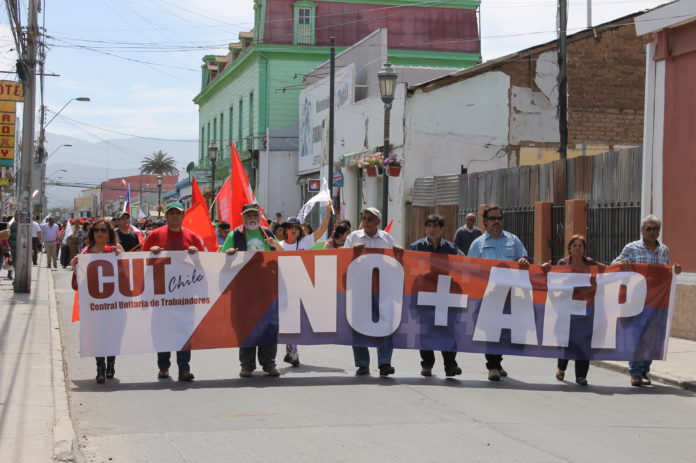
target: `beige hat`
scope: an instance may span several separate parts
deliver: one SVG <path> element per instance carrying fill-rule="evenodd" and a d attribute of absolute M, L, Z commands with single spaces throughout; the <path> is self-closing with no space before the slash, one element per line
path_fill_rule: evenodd
<path fill-rule="evenodd" d="M 382 216 L 381 213 L 377 208 L 373 207 L 368 207 L 361 210 L 361 213 L 366 212 L 368 212 L 372 214 L 378 218 L 381 223 Z"/>

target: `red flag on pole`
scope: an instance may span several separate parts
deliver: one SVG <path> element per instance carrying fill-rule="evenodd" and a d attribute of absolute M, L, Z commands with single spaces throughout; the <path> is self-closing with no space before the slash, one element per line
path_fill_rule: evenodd
<path fill-rule="evenodd" d="M 384 230 L 386 233 L 390 233 L 393 225 L 393 220 L 394 219 L 390 220 L 388 224 L 384 229 Z"/>
<path fill-rule="evenodd" d="M 232 228 L 234 228 L 242 224 L 241 210 L 243 205 L 256 202 L 256 198 L 252 189 L 238 153 L 234 144 L 235 143 L 231 143 L 231 164 L 232 169 L 230 195 L 229 222 Z M 261 222 L 262 226 L 268 227 L 268 222 L 262 213 Z"/>
<path fill-rule="evenodd" d="M 218 221 L 222 221 L 227 222 L 231 224 L 231 200 L 232 196 L 231 177 L 227 179 L 227 180 L 219 190 L 215 200 L 217 204 L 218 217 Z"/>
<path fill-rule="evenodd" d="M 218 248 L 217 237 L 214 228 L 210 219 L 208 210 L 205 199 L 199 189 L 197 181 L 193 177 L 192 182 L 192 206 L 186 210 L 182 225 L 189 230 L 200 236 L 204 243 L 205 248 L 209 251 L 216 252 Z"/>

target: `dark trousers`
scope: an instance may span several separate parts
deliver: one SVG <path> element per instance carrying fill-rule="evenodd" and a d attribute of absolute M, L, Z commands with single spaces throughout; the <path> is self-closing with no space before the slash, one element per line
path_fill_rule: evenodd
<path fill-rule="evenodd" d="M 486 361 L 486 368 L 489 370 L 495 369 L 500 370 L 502 367 L 501 363 L 503 358 L 503 356 L 502 355 L 490 354 L 485 354 Z"/>
<path fill-rule="evenodd" d="M 277 344 L 272 344 L 256 347 L 239 347 L 239 358 L 241 367 L 252 372 L 256 369 L 256 362 L 257 348 L 258 350 L 258 360 L 262 368 L 276 368 L 275 358 L 277 353 Z"/>
<path fill-rule="evenodd" d="M 96 357 L 96 364 L 97 368 L 106 368 L 106 360 L 110 363 L 115 363 L 115 356 L 109 356 L 107 357 Z"/>
<path fill-rule="evenodd" d="M 70 250 L 68 246 L 66 245 L 61 245 L 60 250 L 60 262 L 61 266 L 65 268 L 69 265 L 70 257 Z"/>
<path fill-rule="evenodd" d="M 40 252 L 41 248 L 41 244 L 38 237 L 32 237 L 32 259 L 33 265 L 37 265 L 38 263 L 38 253 Z"/>
<path fill-rule="evenodd" d="M 187 351 L 177 351 L 176 354 L 177 359 L 176 360 L 180 372 L 191 370 L 189 365 L 191 357 L 191 351 L 189 350 Z M 169 369 L 171 365 L 171 352 L 158 352 L 157 357 L 157 364 L 160 369 Z"/>
<path fill-rule="evenodd" d="M 435 356 L 434 351 L 430 350 L 420 350 L 420 355 L 422 360 L 420 365 L 424 368 L 432 369 L 435 363 Z M 445 369 L 456 368 L 458 365 L 455 359 L 456 355 L 456 352 L 452 352 L 442 351 L 441 353 L 442 355 Z"/>
<path fill-rule="evenodd" d="M 590 364 L 590 361 L 586 360 L 575 360 L 575 374 L 576 378 L 586 378 L 587 376 Z M 558 369 L 565 372 L 567 368 L 569 361 L 568 359 L 558 359 L 557 365 Z"/>

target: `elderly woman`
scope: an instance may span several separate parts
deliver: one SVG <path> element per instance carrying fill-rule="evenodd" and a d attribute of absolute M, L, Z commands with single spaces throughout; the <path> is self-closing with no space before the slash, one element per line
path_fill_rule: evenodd
<path fill-rule="evenodd" d="M 118 253 L 124 250 L 117 244 L 114 230 L 110 222 L 105 219 L 96 219 L 87 233 L 86 246 L 81 254 L 87 254 L 113 252 Z M 96 382 L 100 384 L 104 383 L 106 378 L 112 379 L 115 374 L 115 356 L 109 356 L 107 357 L 96 357 L 97 374 L 96 378 Z M 76 270 L 79 258 L 78 256 L 74 256 L 70 263 L 73 269 Z M 77 291 L 77 284 L 76 273 L 73 273 L 72 288 Z"/>
<path fill-rule="evenodd" d="M 598 266 L 603 269 L 606 265 L 596 262 L 587 256 L 587 243 L 584 236 L 575 234 L 571 237 L 567 245 L 568 255 L 558 261 L 557 265 L 588 266 Z M 590 360 L 575 360 L 575 382 L 579 385 L 587 385 L 587 375 L 589 368 Z M 556 378 L 559 381 L 563 381 L 569 361 L 568 359 L 558 359 Z"/>

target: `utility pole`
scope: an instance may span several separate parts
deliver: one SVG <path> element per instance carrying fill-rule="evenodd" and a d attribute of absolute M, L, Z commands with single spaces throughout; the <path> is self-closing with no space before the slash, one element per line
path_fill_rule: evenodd
<path fill-rule="evenodd" d="M 47 202 L 45 187 L 46 177 L 46 164 L 45 135 L 45 115 L 46 108 L 44 98 L 44 88 L 45 60 L 46 54 L 45 47 L 45 43 L 42 38 L 38 44 L 38 58 L 40 86 L 40 110 L 39 131 L 38 146 L 36 152 L 36 161 L 37 167 L 40 171 L 39 189 L 40 193 L 39 197 L 40 207 L 40 217 L 42 218 L 46 216 Z M 43 17 L 43 29 L 45 32 L 45 11 Z M 37 37 L 41 38 L 44 36 L 40 35 Z"/>
<path fill-rule="evenodd" d="M 587 27 L 588 29 L 592 28 L 592 0 L 587 0 Z"/>
<path fill-rule="evenodd" d="M 331 198 L 333 199 L 333 180 L 334 158 L 334 135 L 335 113 L 335 59 L 336 53 L 335 44 L 336 40 L 335 37 L 330 37 L 330 82 L 329 89 L 330 93 L 329 100 L 330 100 L 329 109 L 328 158 L 328 186 Z M 333 233 L 333 227 L 334 217 L 331 215 L 328 226 L 329 236 Z"/>
<path fill-rule="evenodd" d="M 31 213 L 32 161 L 34 150 L 34 124 L 36 80 L 36 64 L 37 40 L 39 33 L 37 25 L 37 0 L 29 0 L 28 21 L 26 33 L 25 55 L 18 61 L 18 70 L 23 82 L 24 99 L 23 116 L 24 121 L 22 137 L 20 181 L 18 204 L 19 214 L 17 230 L 18 230 L 16 269 L 14 291 L 20 293 L 31 293 L 31 274 L 32 268 L 31 254 L 32 250 L 31 241 Z"/>
<path fill-rule="evenodd" d="M 559 49 L 558 56 L 559 72 L 558 76 L 559 100 L 559 120 L 560 142 L 559 151 L 560 159 L 567 159 L 568 132 L 567 123 L 567 39 L 566 35 L 567 23 L 567 0 L 559 0 L 558 18 L 559 28 Z"/>

